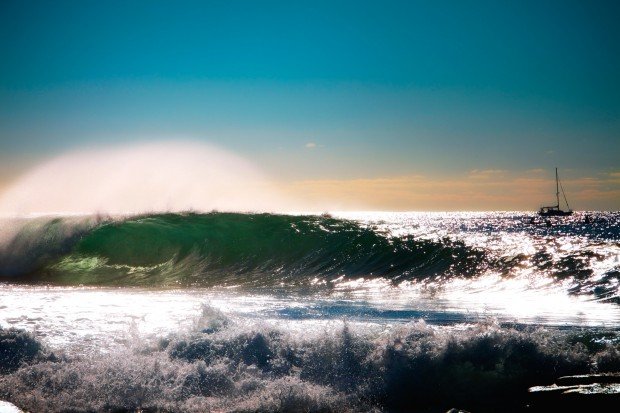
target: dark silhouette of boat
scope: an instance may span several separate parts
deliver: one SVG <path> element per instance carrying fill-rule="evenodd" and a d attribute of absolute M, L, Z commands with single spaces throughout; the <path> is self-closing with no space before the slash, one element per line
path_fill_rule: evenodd
<path fill-rule="evenodd" d="M 547 217 L 552 216 L 568 216 L 572 215 L 573 211 L 569 207 L 567 199 L 560 181 L 558 175 L 557 167 L 555 168 L 556 184 L 556 205 L 550 206 L 545 206 L 541 207 L 538 213 L 541 216 Z M 566 204 L 567 210 L 560 209 L 560 197 L 559 199 L 560 189 Z"/>

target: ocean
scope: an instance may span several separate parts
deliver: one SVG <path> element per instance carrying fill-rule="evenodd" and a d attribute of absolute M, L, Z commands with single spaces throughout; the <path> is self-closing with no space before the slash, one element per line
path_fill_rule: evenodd
<path fill-rule="evenodd" d="M 38 216 L 0 219 L 0 398 L 28 412 L 205 412 L 445 412 L 452 408 L 475 412 L 548 410 L 529 388 L 552 385 L 561 376 L 620 372 L 620 213 L 583 213 L 545 221 L 528 212 L 460 212 L 438 213 L 336 212 L 322 215 L 187 212 L 125 216 Z"/>

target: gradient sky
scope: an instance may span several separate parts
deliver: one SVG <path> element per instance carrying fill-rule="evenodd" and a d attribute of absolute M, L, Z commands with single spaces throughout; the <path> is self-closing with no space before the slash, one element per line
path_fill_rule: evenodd
<path fill-rule="evenodd" d="M 39 160 L 78 147 L 148 140 L 193 139 L 216 144 L 253 161 L 297 197 L 334 199 L 334 207 L 385 209 L 534 209 L 553 197 L 552 169 L 558 165 L 576 209 L 620 209 L 620 3 L 613 1 L 460 1 L 352 2 L 122 1 L 26 2 L 0 1 L 0 190 Z"/>

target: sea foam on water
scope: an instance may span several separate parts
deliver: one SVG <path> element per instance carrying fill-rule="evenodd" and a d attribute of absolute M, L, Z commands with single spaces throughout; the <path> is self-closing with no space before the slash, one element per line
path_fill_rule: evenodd
<path fill-rule="evenodd" d="M 537 383 L 552 383 L 557 376 L 587 372 L 607 372 L 618 368 L 617 351 L 618 333 L 610 333 L 605 337 L 546 328 L 528 327 L 504 327 L 492 322 L 457 328 L 433 326 L 417 321 L 378 331 L 360 324 L 344 322 L 300 336 L 257 322 L 223 320 L 220 312 L 203 312 L 196 330 L 163 336 L 152 344 L 135 342 L 124 349 L 101 355 L 53 354 L 33 338 L 18 330 L 0 330 L 0 345 L 7 349 L 2 356 L 21 363 L 0 378 L 0 396 L 32 411 L 135 411 L 139 410 L 196 412 L 208 410 L 225 411 L 371 411 L 381 409 L 388 411 L 442 409 L 458 406 L 476 411 L 517 410 L 527 402 L 527 387 Z M 33 352 L 25 352 L 9 345 L 14 340 L 33 342 Z M 204 329 L 205 317 L 216 317 L 215 323 Z"/>

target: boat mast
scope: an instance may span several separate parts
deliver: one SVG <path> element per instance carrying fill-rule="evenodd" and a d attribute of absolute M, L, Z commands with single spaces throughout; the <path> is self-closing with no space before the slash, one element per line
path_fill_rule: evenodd
<path fill-rule="evenodd" d="M 561 182 L 560 183 L 560 188 L 562 192 L 563 196 L 564 199 L 567 207 L 569 211 L 571 210 L 566 197 L 565 192 L 563 188 L 563 186 Z"/>
<path fill-rule="evenodd" d="M 556 182 L 556 192 L 557 208 L 559 209 L 560 204 L 559 201 L 559 184 L 557 167 L 555 168 Z"/>

